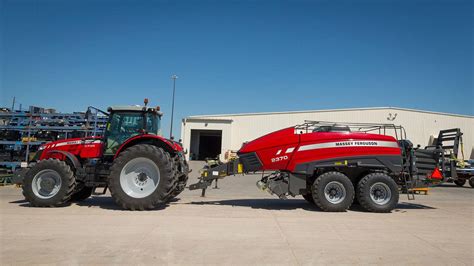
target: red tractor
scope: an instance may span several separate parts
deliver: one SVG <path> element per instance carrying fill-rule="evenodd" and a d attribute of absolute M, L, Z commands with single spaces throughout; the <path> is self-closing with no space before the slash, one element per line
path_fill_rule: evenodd
<path fill-rule="evenodd" d="M 42 145 L 28 168 L 24 169 L 20 175 L 24 197 L 34 206 L 41 207 L 58 206 L 71 201 L 83 200 L 94 194 L 97 188 L 102 188 L 102 193 L 109 189 L 117 204 L 126 209 L 135 210 L 152 209 L 159 205 L 167 202 L 184 190 L 188 177 L 188 166 L 183 154 L 183 149 L 179 143 L 164 138 L 159 135 L 161 118 L 162 114 L 158 108 L 148 108 L 145 101 L 145 107 L 135 106 L 113 107 L 108 108 L 109 119 L 103 137 L 91 137 L 60 140 Z"/>
<path fill-rule="evenodd" d="M 204 196 L 206 188 L 215 180 L 238 173 L 262 172 L 262 179 L 256 184 L 260 188 L 283 199 L 289 196 L 302 195 L 307 201 L 318 206 L 323 210 L 337 212 L 346 210 L 356 201 L 366 210 L 374 212 L 389 212 L 397 206 L 399 198 L 399 190 L 406 191 L 411 199 L 415 196 L 412 191 L 413 187 L 425 186 L 435 178 L 442 179 L 440 175 L 436 173 L 443 151 L 437 148 L 425 149 L 414 148 L 411 142 L 406 139 L 405 128 L 391 124 L 336 123 L 316 121 L 309 121 L 305 124 L 276 131 L 244 144 L 238 152 L 238 159 L 202 170 L 199 182 L 190 186 L 190 190 L 201 189 Z M 264 172 L 272 173 L 264 176 Z"/>

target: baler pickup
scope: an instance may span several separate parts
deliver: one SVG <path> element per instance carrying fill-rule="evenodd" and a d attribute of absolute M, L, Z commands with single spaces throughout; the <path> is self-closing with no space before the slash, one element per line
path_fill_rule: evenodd
<path fill-rule="evenodd" d="M 216 181 L 230 175 L 240 174 L 244 174 L 243 167 L 238 158 L 231 160 L 226 163 L 216 165 L 212 167 L 206 165 L 200 172 L 201 175 L 198 182 L 189 186 L 189 189 L 192 190 L 202 189 L 202 196 L 205 196 L 205 192 L 207 188 L 211 185 L 213 181 Z"/>

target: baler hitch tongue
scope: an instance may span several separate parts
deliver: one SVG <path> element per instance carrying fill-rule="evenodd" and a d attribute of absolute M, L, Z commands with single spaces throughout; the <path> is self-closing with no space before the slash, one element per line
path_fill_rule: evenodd
<path fill-rule="evenodd" d="M 189 186 L 189 189 L 192 190 L 202 189 L 202 194 L 200 195 L 204 198 L 206 189 L 211 185 L 214 180 L 216 183 L 216 189 L 217 187 L 217 180 L 225 177 L 230 175 L 241 174 L 243 173 L 243 167 L 237 158 L 226 163 L 220 164 L 210 168 L 209 167 L 205 167 L 199 171 L 201 175 L 198 182 Z"/>

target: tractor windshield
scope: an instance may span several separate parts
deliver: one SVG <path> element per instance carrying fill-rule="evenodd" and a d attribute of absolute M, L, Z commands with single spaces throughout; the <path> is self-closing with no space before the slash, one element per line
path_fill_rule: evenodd
<path fill-rule="evenodd" d="M 153 134 L 157 135 L 160 134 L 160 117 L 156 113 L 148 112 L 113 112 L 110 117 L 107 125 L 106 134 L 107 147 L 105 153 L 108 154 L 114 154 L 123 142 L 124 142 L 128 139 L 137 135 L 142 134 L 146 131 L 149 134 Z"/>

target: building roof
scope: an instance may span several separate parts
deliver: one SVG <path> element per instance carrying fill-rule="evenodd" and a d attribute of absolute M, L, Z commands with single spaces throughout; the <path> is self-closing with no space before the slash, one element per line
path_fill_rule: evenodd
<path fill-rule="evenodd" d="M 458 114 L 429 111 L 413 109 L 406 108 L 392 107 L 367 107 L 363 108 L 347 108 L 337 109 L 315 110 L 292 111 L 274 112 L 269 112 L 249 113 L 227 114 L 205 115 L 200 115 L 190 116 L 185 119 L 201 119 L 220 118 L 224 118 L 229 119 L 234 116 L 250 116 L 262 115 L 285 114 L 291 114 L 306 113 L 329 112 L 355 111 L 374 110 L 397 110 L 413 112 L 433 114 L 461 117 L 470 118 L 474 118 L 474 116 Z"/>

